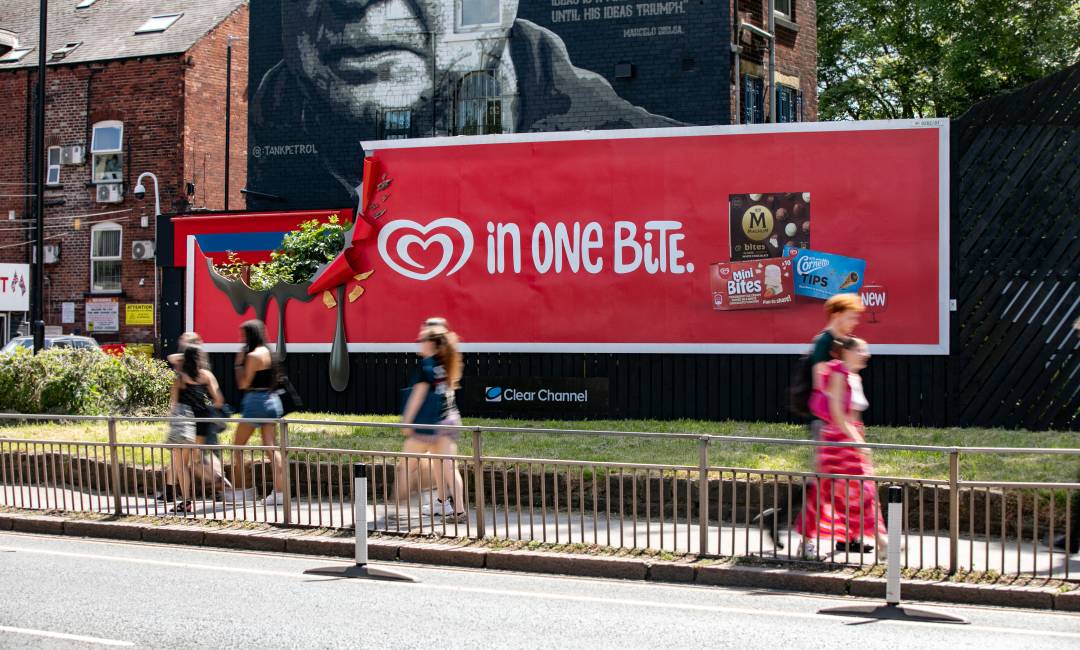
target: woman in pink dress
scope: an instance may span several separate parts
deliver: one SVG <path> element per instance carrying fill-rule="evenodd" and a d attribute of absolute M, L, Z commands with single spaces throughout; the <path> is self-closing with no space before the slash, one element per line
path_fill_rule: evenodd
<path fill-rule="evenodd" d="M 882 553 L 886 550 L 886 531 L 877 502 L 876 483 L 853 479 L 821 478 L 807 487 L 803 511 L 796 522 L 795 529 L 803 538 L 799 554 L 805 559 L 817 559 L 816 541 L 823 539 L 834 541 L 834 551 L 869 552 L 873 547 L 861 541 L 866 536 L 874 535 Z M 858 372 L 865 367 L 870 355 L 866 341 L 852 337 L 835 341 L 833 351 L 835 358 L 819 370 L 809 404 L 811 412 L 825 423 L 820 434 L 821 442 L 864 442 L 865 436 L 861 414 L 868 406 Z M 873 473 L 868 450 L 852 447 L 822 447 L 816 449 L 816 473 L 867 476 Z"/>

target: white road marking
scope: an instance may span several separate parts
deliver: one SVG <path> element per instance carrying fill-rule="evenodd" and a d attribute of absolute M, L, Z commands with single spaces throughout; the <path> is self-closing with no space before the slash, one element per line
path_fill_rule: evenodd
<path fill-rule="evenodd" d="M 134 645 L 134 643 L 125 641 L 78 635 L 47 631 L 13 627 L 0 625 L 0 633 L 22 634 L 57 639 L 81 642 L 92 644 L 110 646 L 129 647 Z"/>
<path fill-rule="evenodd" d="M 539 591 L 515 590 L 422 583 L 368 582 L 360 581 L 368 587 L 380 586 L 502 596 L 609 605 L 714 613 L 739 614 L 758 617 L 769 616 L 807 620 L 844 622 L 876 620 L 870 618 L 829 616 L 811 612 L 800 612 L 714 605 L 698 605 L 682 603 L 669 603 L 632 599 L 556 594 Z M 292 571 L 279 571 L 115 556 L 4 546 L 0 550 L 60 557 L 131 563 L 145 565 L 255 575 L 275 576 L 311 580 L 312 576 Z M 909 621 L 879 620 L 881 624 L 923 627 L 930 626 L 994 633 L 1080 640 L 1080 633 L 975 625 L 963 625 Z M 331 563 L 343 565 L 348 563 L 335 559 L 326 559 Z M 326 578 L 318 581 L 340 581 L 340 578 Z M 435 567 L 423 567 L 431 570 Z"/>

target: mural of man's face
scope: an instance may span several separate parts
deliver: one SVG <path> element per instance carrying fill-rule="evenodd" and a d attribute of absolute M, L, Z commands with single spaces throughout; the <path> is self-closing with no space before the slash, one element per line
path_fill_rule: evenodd
<path fill-rule="evenodd" d="M 316 93 L 336 112 L 355 119 L 373 118 L 379 109 L 413 107 L 432 94 L 433 81 L 431 33 L 436 37 L 435 59 L 440 73 L 449 69 L 464 71 L 482 68 L 485 48 L 477 45 L 479 41 L 461 40 L 455 30 L 455 0 L 284 0 L 282 6 L 284 58 L 293 72 L 308 82 Z M 500 22 L 505 29 L 516 16 L 517 0 L 479 0 L 478 7 L 501 5 Z"/>

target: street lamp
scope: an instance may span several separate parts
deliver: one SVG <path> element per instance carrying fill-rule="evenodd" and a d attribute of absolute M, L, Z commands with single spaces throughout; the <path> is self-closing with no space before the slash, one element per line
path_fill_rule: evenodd
<path fill-rule="evenodd" d="M 157 243 L 157 227 L 158 221 L 161 217 L 159 187 L 157 176 L 151 172 L 143 172 L 138 177 L 133 192 L 136 199 L 141 200 L 146 196 L 146 189 L 143 183 L 144 177 L 148 177 L 153 180 L 154 188 L 154 198 L 155 204 L 154 209 L 155 219 L 154 228 L 155 226 L 154 247 L 155 251 L 154 284 L 154 294 L 153 298 L 154 308 L 154 331 L 155 347 L 158 342 L 158 308 L 159 290 L 158 276 L 159 270 L 156 263 Z"/>
<path fill-rule="evenodd" d="M 155 219 L 161 216 L 158 180 L 155 174 L 151 172 L 144 172 L 138 176 L 136 184 L 133 190 L 134 196 L 141 201 L 145 197 L 146 190 L 142 182 L 143 178 L 148 176 L 154 181 L 155 213 Z"/>

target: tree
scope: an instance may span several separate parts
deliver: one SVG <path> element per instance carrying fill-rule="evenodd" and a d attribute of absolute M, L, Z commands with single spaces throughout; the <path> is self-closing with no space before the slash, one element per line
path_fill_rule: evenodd
<path fill-rule="evenodd" d="M 981 99 L 1027 84 L 1080 60 L 1080 0 L 822 0 L 818 3 L 819 113 L 821 120 L 910 118 L 958 116 Z"/>

